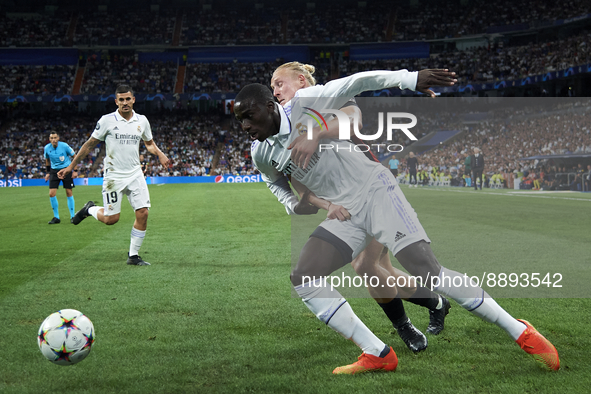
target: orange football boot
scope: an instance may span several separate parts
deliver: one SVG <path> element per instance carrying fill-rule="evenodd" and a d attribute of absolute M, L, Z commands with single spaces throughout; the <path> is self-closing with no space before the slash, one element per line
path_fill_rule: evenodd
<path fill-rule="evenodd" d="M 355 374 L 368 372 L 381 370 L 388 371 L 395 371 L 398 364 L 398 359 L 392 347 L 390 347 L 390 352 L 383 358 L 363 353 L 358 357 L 358 361 L 349 365 L 338 367 L 334 369 L 333 374 Z"/>
<path fill-rule="evenodd" d="M 536 361 L 540 363 L 544 367 L 550 370 L 558 370 L 560 367 L 559 355 L 555 347 L 527 321 L 519 319 L 517 320 L 523 323 L 528 327 L 525 330 L 515 342 L 527 353 L 532 355 Z"/>

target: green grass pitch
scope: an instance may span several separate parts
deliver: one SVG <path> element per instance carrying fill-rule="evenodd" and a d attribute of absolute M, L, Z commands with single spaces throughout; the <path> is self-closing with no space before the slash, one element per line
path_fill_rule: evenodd
<path fill-rule="evenodd" d="M 40 393 L 63 392 L 86 393 L 183 393 L 222 392 L 316 393 L 320 392 L 483 393 L 588 393 L 591 376 L 590 340 L 591 310 L 589 283 L 591 276 L 590 225 L 591 195 L 578 193 L 544 194 L 425 188 L 403 188 L 431 239 L 436 256 L 447 267 L 476 276 L 486 273 L 560 273 L 562 288 L 536 288 L 485 287 L 511 315 L 528 320 L 556 345 L 561 357 L 561 371 L 545 372 L 501 330 L 469 314 L 453 302 L 443 334 L 429 337 L 429 348 L 416 356 L 406 349 L 373 299 L 351 297 L 350 304 L 363 321 L 397 352 L 400 362 L 396 372 L 333 377 L 332 368 L 353 362 L 360 353 L 357 347 L 320 323 L 297 298 L 292 297 L 289 279 L 293 239 L 294 245 L 309 235 L 290 217 L 263 184 L 193 184 L 150 186 L 152 204 L 147 233 L 140 255 L 153 266 L 132 267 L 125 265 L 134 213 L 124 201 L 121 221 L 109 227 L 88 218 L 77 227 L 69 224 L 64 191 L 58 191 L 62 224 L 47 226 L 52 216 L 46 187 L 0 188 L 0 393 Z M 80 310 L 94 322 L 97 340 L 89 357 L 77 365 L 62 368 L 45 360 L 36 344 L 36 332 L 46 315 L 66 307 Z M 89 186 L 74 189 L 77 209 L 87 201 L 101 199 L 100 188 Z M 407 313 L 417 327 L 424 331 L 428 323 L 427 310 L 405 302 Z"/>

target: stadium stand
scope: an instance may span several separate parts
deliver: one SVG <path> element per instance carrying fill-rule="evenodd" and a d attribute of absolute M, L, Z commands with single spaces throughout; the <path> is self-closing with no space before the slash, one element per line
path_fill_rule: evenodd
<path fill-rule="evenodd" d="M 48 129 L 66 132 L 64 137 L 77 151 L 98 115 L 112 110 L 112 93 L 118 83 L 131 83 L 139 97 L 137 111 L 148 115 L 154 129 L 161 133 L 163 148 L 176 163 L 171 170 L 162 170 L 154 159 L 149 157 L 148 175 L 158 176 L 238 174 L 254 173 L 249 154 L 250 143 L 225 109 L 226 103 L 243 85 L 255 82 L 268 84 L 274 68 L 286 60 L 281 55 L 292 48 L 303 48 L 308 57 L 303 60 L 318 67 L 315 76 L 320 84 L 359 71 L 382 69 L 450 68 L 458 73 L 461 87 L 441 94 L 449 96 L 578 96 L 590 94 L 587 83 L 591 74 L 591 5 L 581 0 L 542 5 L 528 0 L 489 2 L 481 0 L 444 3 L 426 0 L 406 8 L 384 1 L 339 2 L 339 12 L 334 12 L 335 2 L 294 4 L 283 8 L 262 4 L 252 7 L 234 1 L 208 2 L 192 7 L 172 1 L 166 5 L 142 5 L 133 10 L 108 3 L 92 10 L 84 5 L 73 6 L 57 0 L 53 6 L 43 8 L 27 7 L 18 10 L 5 6 L 0 14 L 0 47 L 4 47 L 0 75 L 0 94 L 5 102 L 0 112 L 0 134 L 7 134 L 2 146 L 0 169 L 4 176 L 42 177 L 43 166 L 27 154 L 45 141 Z M 482 120 L 465 124 L 452 117 L 424 118 L 413 132 L 420 138 L 436 131 L 447 131 L 449 135 L 419 157 L 426 171 L 437 175 L 425 177 L 427 184 L 461 183 L 463 153 L 479 145 L 490 160 L 490 185 L 499 186 L 499 175 L 506 186 L 509 174 L 525 172 L 524 179 L 548 161 L 543 159 L 521 160 L 532 156 L 591 154 L 588 112 L 564 110 L 542 119 L 529 114 L 501 122 Z M 563 178 L 559 168 L 545 168 L 542 178 L 549 182 L 552 172 L 562 186 L 575 182 L 570 168 Z M 84 164 L 84 175 L 101 174 L 99 151 Z M 267 58 L 258 60 L 256 52 L 243 49 L 264 44 Z M 48 113 L 48 106 L 62 118 L 44 123 L 39 115 Z M 214 54 L 205 60 L 194 55 L 195 45 Z M 410 146 L 412 142 L 399 133 L 392 142 Z M 31 47 L 41 47 L 25 55 L 15 51 Z M 399 58 L 390 57 L 391 47 L 401 51 Z M 223 60 L 215 61 L 216 50 L 225 53 Z M 369 117 L 365 129 L 376 127 Z M 52 59 L 52 52 L 68 51 Z M 368 56 L 372 49 L 383 55 Z"/>
<path fill-rule="evenodd" d="M 62 116 L 55 113 L 51 116 L 44 116 L 43 119 L 21 118 L 13 120 L 6 130 L 6 134 L 2 139 L 0 150 L 0 166 L 4 168 L 4 175 L 8 177 L 15 176 L 26 178 L 41 178 L 45 176 L 45 160 L 43 156 L 43 149 L 49 142 L 49 135 L 51 131 L 59 132 L 61 140 L 66 142 L 77 151 L 90 135 L 94 124 L 86 118 L 69 114 Z M 98 176 L 94 164 L 99 156 L 102 148 L 99 143 L 96 149 L 78 166 L 79 176 Z"/>
<path fill-rule="evenodd" d="M 86 69 L 81 89 L 81 94 L 111 94 L 118 84 L 124 83 L 132 85 L 137 93 L 173 93 L 177 74 L 177 64 L 173 62 L 152 61 L 146 62 L 139 62 L 138 53 L 116 53 L 112 55 L 107 53 L 102 56 L 89 56 L 86 62 Z"/>
<path fill-rule="evenodd" d="M 84 11 L 79 13 L 73 41 L 76 46 L 102 46 L 106 45 L 115 46 L 125 46 L 129 45 L 140 46 L 149 44 L 168 45 L 172 44 L 172 36 L 176 18 L 176 12 L 172 10 L 156 12 L 139 8 L 129 12 L 96 12 Z"/>
<path fill-rule="evenodd" d="M 0 31 L 2 31 L 0 38 L 0 47 L 57 47 L 66 46 L 68 43 L 66 35 L 71 17 L 71 13 L 60 13 L 57 15 L 47 15 L 31 12 L 33 13 L 4 13 L 0 14 Z"/>
<path fill-rule="evenodd" d="M 66 94 L 70 93 L 74 82 L 75 66 L 57 65 L 30 66 L 13 65 L 9 66 L 4 66 L 1 68 L 0 87 L 0 95 L 27 95 Z"/>
<path fill-rule="evenodd" d="M 578 65 L 590 63 L 591 59 L 591 50 L 588 44 L 591 39 L 591 33 L 585 32 L 574 36 L 563 39 L 525 45 L 507 47 L 496 45 L 491 48 L 481 47 L 462 51 L 444 52 L 425 58 L 414 58 L 386 60 L 348 61 L 340 57 L 338 67 L 340 76 L 344 76 L 365 70 L 388 69 L 392 70 L 406 68 L 410 70 L 418 70 L 426 68 L 451 68 L 459 75 L 461 83 L 485 82 L 503 80 L 513 80 L 546 73 L 551 71 L 564 70 Z"/>
<path fill-rule="evenodd" d="M 156 7 L 134 7 L 133 11 L 113 12 L 109 6 L 94 12 L 81 8 L 48 14 L 37 12 L 7 12 L 0 21 L 0 26 L 5 33 L 0 42 L 0 46 L 34 46 L 53 47 L 69 45 L 68 31 L 73 30 L 71 43 L 78 46 L 171 45 L 176 25 L 181 24 L 180 44 L 185 46 L 198 45 L 302 44 L 408 41 L 454 38 L 547 26 L 558 20 L 567 20 L 591 14 L 591 7 L 587 1 L 581 0 L 543 4 L 530 0 L 488 2 L 483 0 L 465 2 L 425 0 L 410 6 L 403 6 L 384 1 L 364 2 L 342 2 L 335 13 L 335 3 L 296 3 L 282 9 L 270 6 L 254 7 L 247 3 L 212 4 L 208 7 L 199 9 L 188 7 L 184 4 Z M 177 10 L 183 17 L 178 18 Z"/>

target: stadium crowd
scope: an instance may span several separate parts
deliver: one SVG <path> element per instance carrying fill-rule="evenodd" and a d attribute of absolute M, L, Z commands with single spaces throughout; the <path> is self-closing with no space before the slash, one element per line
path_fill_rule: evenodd
<path fill-rule="evenodd" d="M 251 175 L 259 172 L 253 167 L 250 152 L 250 147 L 252 143 L 248 135 L 244 133 L 238 123 L 233 120 L 230 125 L 229 129 L 223 134 L 223 140 L 221 140 L 221 149 L 218 163 L 214 171 L 216 175 L 232 174 L 237 175 Z"/>
<path fill-rule="evenodd" d="M 540 2 L 532 0 L 523 0 L 492 2 L 484 0 L 477 0 L 461 5 L 459 11 L 457 3 L 449 2 L 432 1 L 427 4 L 421 3 L 421 9 L 400 7 L 397 11 L 397 19 L 393 40 L 415 40 L 440 39 L 495 32 L 491 27 L 500 27 L 515 26 L 504 30 L 515 30 L 537 26 L 552 21 L 576 17 L 591 13 L 591 6 L 588 2 L 575 0 L 557 3 Z"/>
<path fill-rule="evenodd" d="M 307 4 L 293 4 L 288 7 L 253 7 L 248 5 L 225 7 L 214 4 L 208 9 L 187 8 L 178 10 L 182 13 L 181 45 L 312 44 L 428 40 L 491 33 L 496 29 L 512 30 L 506 26 L 514 26 L 514 30 L 552 24 L 555 20 L 578 17 L 591 13 L 591 5 L 586 0 L 573 0 L 556 3 L 542 3 L 531 0 L 506 0 L 494 2 L 477 0 L 468 2 L 422 1 L 415 6 L 403 7 L 384 1 L 343 4 L 337 11 L 334 4 L 310 3 L 315 5 L 310 9 Z M 5 13 L 0 20 L 1 37 L 0 46 L 43 47 L 67 46 L 70 40 L 66 37 L 71 29 L 72 43 L 79 46 L 115 45 L 171 45 L 177 17 L 177 10 L 163 6 L 155 10 L 135 6 L 133 12 L 114 12 L 111 8 L 95 11 L 69 9 L 49 14 L 39 13 L 11 14 Z"/>
<path fill-rule="evenodd" d="M 0 47 L 58 47 L 67 45 L 66 34 L 70 21 L 70 13 L 61 13 L 54 16 L 37 14 L 30 14 L 24 17 L 15 15 L 10 16 L 1 12 L 0 17 Z"/>
<path fill-rule="evenodd" d="M 389 69 L 405 69 L 413 70 L 447 67 L 456 71 L 461 84 L 519 79 L 558 70 L 564 70 L 577 65 L 591 63 L 591 49 L 588 44 L 591 40 L 591 33 L 585 33 L 565 39 L 536 44 L 513 47 L 476 48 L 464 51 L 446 52 L 426 58 L 361 61 L 351 61 L 341 56 L 337 59 L 340 77 L 366 70 Z M 121 54 L 115 51 L 111 54 L 105 52 L 102 56 L 88 55 L 81 94 L 110 94 L 118 83 L 130 83 L 139 93 L 173 93 L 177 76 L 177 64 L 173 62 L 152 61 L 139 63 L 137 53 Z M 268 83 L 276 63 L 235 63 L 195 63 L 187 65 L 184 87 L 186 93 L 236 92 L 247 83 Z M 71 94 L 75 75 L 75 66 L 5 66 L 1 70 L 0 95 L 28 94 Z M 314 61 L 318 66 L 315 76 L 320 84 L 330 80 L 330 68 L 322 52 Z"/>
<path fill-rule="evenodd" d="M 317 65 L 316 80 L 320 83 L 324 83 L 335 77 L 341 77 L 365 70 L 388 69 L 401 69 L 418 70 L 426 68 L 451 68 L 458 74 L 460 84 L 478 83 L 519 79 L 591 63 L 591 33 L 587 31 L 567 38 L 516 46 L 505 46 L 500 42 L 488 47 L 478 47 L 464 50 L 438 53 L 426 58 L 413 58 L 382 60 L 350 61 L 347 52 L 316 51 L 313 64 Z M 82 53 L 86 60 L 84 76 L 80 90 L 81 94 L 111 94 L 116 84 L 125 82 L 132 85 L 140 93 L 173 93 L 178 75 L 178 66 L 175 62 L 151 61 L 140 62 L 137 51 L 104 51 L 100 52 Z M 244 63 L 235 62 L 231 63 L 188 63 L 184 79 L 184 93 L 237 92 L 244 84 L 256 82 L 268 84 L 272 72 L 279 63 Z M 53 94 L 72 94 L 76 66 L 2 66 L 0 73 L 0 95 Z M 336 69 L 336 74 L 330 71 Z"/>
<path fill-rule="evenodd" d="M 32 66 L 9 65 L 7 66 L 2 66 L 0 73 L 0 95 L 59 95 L 71 93 L 75 75 L 75 66 L 56 65 Z"/>
<path fill-rule="evenodd" d="M 278 64 L 270 63 L 235 63 L 200 63 L 188 64 L 186 70 L 185 83 L 184 92 L 201 92 L 205 93 L 218 92 L 238 92 L 243 85 L 251 83 L 268 83 L 274 70 Z"/>
<path fill-rule="evenodd" d="M 501 110 L 478 123 L 465 123 L 455 115 L 424 117 L 413 132 L 419 139 L 432 131 L 445 130 L 458 130 L 462 132 L 450 141 L 419 155 L 419 181 L 425 185 L 444 180 L 451 185 L 470 185 L 469 172 L 465 171 L 465 160 L 474 147 L 481 148 L 486 160 L 484 185 L 512 187 L 514 178 L 522 178 L 525 185 L 534 188 L 581 188 L 581 179 L 586 180 L 580 169 L 564 168 L 552 160 L 520 160 L 526 157 L 545 155 L 591 154 L 591 120 L 588 108 L 570 104 L 542 116 L 534 111 L 511 111 L 511 117 Z M 160 148 L 172 159 L 173 167 L 164 169 L 142 146 L 141 151 L 145 158 L 147 176 L 187 176 L 232 174 L 237 175 L 257 174 L 250 157 L 250 140 L 231 116 L 216 114 L 200 114 L 185 110 L 163 110 L 149 116 L 154 135 L 158 136 Z M 41 178 L 45 175 L 45 163 L 40 152 L 47 143 L 50 129 L 60 132 L 60 137 L 77 151 L 90 134 L 96 119 L 82 116 L 56 116 L 44 119 L 20 117 L 10 122 L 0 148 L 0 168 L 2 177 Z M 79 177 L 102 176 L 101 145 L 78 167 Z M 393 142 L 412 150 L 412 142 L 402 133 L 395 133 Z M 366 115 L 363 129 L 371 133 L 377 121 Z M 403 159 L 399 180 L 404 183 L 408 181 Z M 537 178 L 542 185 L 533 184 Z"/>
<path fill-rule="evenodd" d="M 539 26 L 550 21 L 591 13 L 589 2 L 573 0 L 563 4 L 540 5 L 530 0 L 503 1 L 494 3 L 478 0 L 464 5 L 461 13 L 457 13 L 457 4 L 426 1 L 420 10 L 397 8 L 386 2 L 370 3 L 361 13 L 356 3 L 336 12 L 328 5 L 297 4 L 287 8 L 268 7 L 251 9 L 205 10 L 183 10 L 180 45 L 293 44 L 379 42 L 390 32 L 393 40 L 422 40 L 484 33 L 501 25 Z M 591 153 L 590 128 L 586 114 L 565 112 L 542 118 L 529 114 L 500 121 L 493 120 L 467 125 L 451 117 L 424 118 L 413 131 L 419 138 L 434 130 L 462 130 L 457 139 L 419 156 L 423 182 L 434 181 L 430 173 L 443 175 L 456 184 L 465 183 L 463 164 L 472 147 L 481 147 L 487 160 L 487 176 L 507 183 L 510 174 L 524 174 L 526 180 L 541 167 L 537 161 L 521 161 L 522 157 L 553 154 Z M 489 46 L 436 53 L 427 58 L 361 61 L 350 61 L 347 50 L 311 46 L 318 84 L 364 70 L 450 68 L 457 73 L 461 84 L 478 83 L 524 78 L 591 62 L 589 30 L 574 35 L 514 46 L 498 41 Z M 7 14 L 0 17 L 0 27 L 5 33 L 0 39 L 0 46 L 64 46 L 69 31 L 75 45 L 132 45 L 155 44 L 171 45 L 176 22 L 181 14 L 174 10 L 138 10 L 134 13 L 90 12 L 58 13 L 54 16 L 35 14 L 29 19 Z M 149 176 L 240 174 L 254 173 L 249 153 L 250 142 L 235 122 L 221 115 L 198 115 L 177 110 L 150 117 L 153 129 L 165 137 L 158 140 L 175 165 L 166 170 L 144 151 Z M 108 50 L 82 50 L 80 66 L 86 66 L 80 94 L 112 94 L 117 83 L 131 84 L 138 93 L 173 93 L 179 69 L 177 62 L 139 61 L 138 51 L 112 49 Z M 58 113 L 47 121 L 16 117 L 6 125 L 4 119 L 0 125 L 7 133 L 0 152 L 2 176 L 39 177 L 44 175 L 44 161 L 37 158 L 36 151 L 47 143 L 48 131 L 57 130 L 76 151 L 89 135 L 96 120 L 77 116 L 67 119 Z M 207 63 L 187 64 L 184 82 L 184 93 L 238 92 L 245 84 L 256 82 L 268 85 L 273 71 L 283 60 L 266 63 Z M 0 69 L 0 95 L 56 95 L 72 93 L 77 66 L 9 66 Z M 80 176 L 101 176 L 102 167 L 97 150 L 81 165 Z M 541 180 L 561 173 L 559 168 L 544 168 Z M 392 141 L 409 147 L 411 142 L 401 133 Z M 371 131 L 373 118 L 369 117 L 364 126 Z M 14 107 L 4 106 L 3 113 L 11 114 Z"/>
<path fill-rule="evenodd" d="M 346 7 L 337 12 L 331 7 L 323 7 L 318 10 L 304 10 L 296 8 L 289 10 L 287 29 L 287 41 L 291 44 L 343 43 L 376 42 L 384 42 L 388 19 L 392 6 L 388 3 L 380 3 L 362 10 Z"/>
<path fill-rule="evenodd" d="M 471 177 L 465 166 L 466 157 L 470 156 L 474 147 L 481 149 L 486 161 L 484 182 L 489 186 L 497 179 L 501 185 L 511 187 L 513 178 L 522 178 L 530 188 L 534 188 L 533 179 L 538 179 L 542 184 L 537 189 L 544 187 L 547 189 L 560 187 L 581 190 L 580 181 L 581 177 L 577 177 L 579 186 L 575 183 L 575 175 L 581 172 L 580 168 L 560 164 L 554 160 L 535 159 L 521 160 L 523 158 L 538 156 L 579 154 L 591 154 L 591 120 L 589 110 L 580 108 L 575 111 L 565 111 L 541 116 L 534 114 L 518 116 L 514 119 L 502 117 L 504 113 L 496 114 L 491 120 L 482 122 L 476 125 L 467 125 L 461 126 L 463 130 L 459 137 L 419 156 L 421 179 L 424 184 L 432 183 L 435 178 L 429 174 L 445 175 L 452 185 L 470 185 L 474 180 L 465 180 Z M 405 172 L 400 179 L 407 182 Z"/>
<path fill-rule="evenodd" d="M 360 71 L 384 69 L 401 69 L 418 70 L 426 68 L 451 68 L 457 73 L 461 84 L 519 79 L 565 69 L 578 65 L 591 63 L 591 49 L 588 44 L 591 40 L 591 33 L 586 32 L 572 37 L 542 43 L 512 47 L 494 46 L 490 48 L 481 47 L 462 51 L 445 52 L 426 58 L 418 58 L 364 61 L 351 61 L 343 56 L 334 56 L 339 77 L 353 74 Z M 115 81 L 136 82 L 142 92 L 171 92 L 174 87 L 176 72 L 176 65 L 172 63 L 138 63 L 133 56 L 121 56 L 119 63 L 109 60 L 89 61 L 82 90 L 88 93 L 99 93 L 105 91 L 105 86 L 100 81 L 111 78 Z M 268 84 L 273 71 L 279 63 L 246 63 L 235 62 L 231 63 L 195 63 L 187 64 L 184 86 L 184 93 L 236 92 L 247 83 L 259 83 Z M 326 57 L 328 52 L 319 52 L 312 63 L 318 66 L 315 76 L 319 84 L 331 80 L 330 62 Z"/>
<path fill-rule="evenodd" d="M 281 19 L 280 12 L 275 8 L 253 9 L 249 7 L 247 10 L 227 9 L 220 11 L 211 10 L 205 11 L 188 10 L 184 12 L 181 40 L 181 45 L 259 45 L 278 44 L 283 42 L 283 34 L 281 34 Z"/>
<path fill-rule="evenodd" d="M 72 116 L 62 116 L 55 114 L 41 119 L 27 118 L 23 117 L 12 120 L 7 126 L 6 133 L 0 144 L 0 178 L 44 178 L 46 171 L 46 164 L 43 155 L 43 149 L 49 142 L 49 134 L 53 131 L 59 132 L 60 140 L 67 143 L 77 152 L 92 132 L 94 123 L 87 118 Z M 83 177 L 100 176 L 93 165 L 100 154 L 102 147 L 100 143 L 94 151 L 90 153 L 78 167 L 78 176 Z"/>
<path fill-rule="evenodd" d="M 171 160 L 173 164 L 172 168 L 165 169 L 159 163 L 157 158 L 148 154 L 143 145 L 140 152 L 144 155 L 147 165 L 146 176 L 196 176 L 209 175 L 212 167 L 215 154 L 222 135 L 222 124 L 225 123 L 219 115 L 206 115 L 192 114 L 184 111 L 172 112 L 166 111 L 158 115 L 149 115 L 153 134 L 158 136 L 159 147 Z"/>
<path fill-rule="evenodd" d="M 148 115 L 154 135 L 158 138 L 160 149 L 172 159 L 173 167 L 165 169 L 160 165 L 157 158 L 148 154 L 142 144 L 141 153 L 145 156 L 146 176 L 186 176 L 209 175 L 211 170 L 218 145 L 226 140 L 221 125 L 230 123 L 228 119 L 223 119 L 218 115 L 202 115 L 181 111 L 162 111 L 161 114 Z M 19 117 L 8 123 L 5 137 L 0 144 L 0 178 L 44 178 L 46 169 L 43 154 L 43 148 L 49 141 L 50 131 L 58 131 L 61 140 L 67 143 L 77 152 L 93 131 L 98 118 L 85 116 L 59 116 L 55 115 L 41 119 Z M 104 151 L 100 142 L 77 168 L 78 177 L 91 177 L 102 176 Z M 229 173 L 218 169 L 218 173 Z"/>
<path fill-rule="evenodd" d="M 401 69 L 418 70 L 428 68 L 448 68 L 453 70 L 458 74 L 460 83 L 489 82 L 500 80 L 508 80 L 519 79 L 542 74 L 553 71 L 564 70 L 577 65 L 591 63 L 591 33 L 586 32 L 581 34 L 567 38 L 521 46 L 507 47 L 496 45 L 490 48 L 486 47 L 480 47 L 461 51 L 445 52 L 425 58 L 361 61 L 350 61 L 340 56 L 338 66 L 340 76 L 344 76 L 365 70 L 390 69 L 394 70 Z"/>
<path fill-rule="evenodd" d="M 139 63 L 137 53 L 123 54 L 116 53 L 112 55 L 107 52 L 99 56 L 94 55 L 88 56 L 81 92 L 83 94 L 112 94 L 118 84 L 124 83 L 133 86 L 135 91 L 139 93 L 173 93 L 177 74 L 177 64 L 173 62 L 152 61 Z"/>
<path fill-rule="evenodd" d="M 75 33 L 73 39 L 74 45 L 94 46 L 101 45 L 132 45 L 163 44 L 170 45 L 172 41 L 173 30 L 176 19 L 176 10 L 165 10 L 154 12 L 149 10 L 135 9 L 131 12 L 112 12 L 108 11 L 90 12 L 86 11 L 78 13 Z"/>

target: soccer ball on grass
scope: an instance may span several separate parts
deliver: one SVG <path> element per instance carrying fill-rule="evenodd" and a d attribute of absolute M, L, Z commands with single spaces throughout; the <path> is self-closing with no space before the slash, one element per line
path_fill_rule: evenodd
<path fill-rule="evenodd" d="M 50 361 L 56 364 L 65 366 L 77 363 L 87 357 L 91 350 L 95 337 L 94 327 L 90 319 L 80 312 L 73 309 L 63 309 L 48 316 L 41 325 L 37 337 L 39 347 L 43 355 Z"/>

